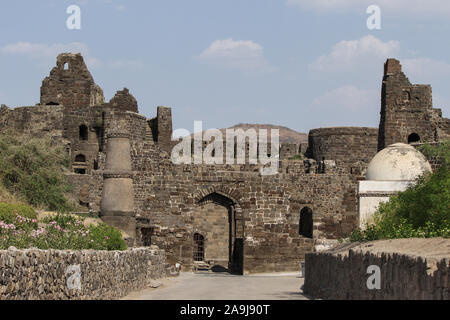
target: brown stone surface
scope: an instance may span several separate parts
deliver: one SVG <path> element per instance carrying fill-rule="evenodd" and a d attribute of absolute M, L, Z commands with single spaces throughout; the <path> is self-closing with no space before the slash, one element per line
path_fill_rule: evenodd
<path fill-rule="evenodd" d="M 77 300 L 110 299 L 122 297 L 133 291 L 144 289 L 155 279 L 163 278 L 166 274 L 165 257 L 164 251 L 153 248 L 135 248 L 124 251 L 100 251 L 86 250 L 70 251 L 29 249 L 25 250 L 0 250 L 0 300 Z M 67 268 L 71 266 L 78 266 L 80 271 L 80 289 L 70 289 L 67 282 L 72 283 L 70 277 L 75 274 Z"/>
<path fill-rule="evenodd" d="M 326 252 L 307 254 L 305 264 L 305 278 L 304 293 L 315 298 L 333 299 L 435 299 L 450 300 L 450 239 L 434 238 L 436 239 L 402 239 L 377 241 L 360 244 L 356 243 L 342 245 Z M 367 270 L 369 266 L 378 266 L 380 270 L 380 289 L 368 290 L 367 281 L 372 273 L 368 274 Z"/>
<path fill-rule="evenodd" d="M 80 55 L 63 54 L 58 57 L 56 66 L 44 80 L 41 89 L 41 105 L 11 109 L 5 106 L 0 107 L 0 131 L 12 130 L 18 133 L 29 133 L 37 136 L 50 134 L 55 142 L 65 146 L 71 160 L 71 172 L 66 178 L 74 185 L 74 198 L 80 200 L 87 210 L 99 214 L 105 181 L 113 179 L 132 179 L 132 191 L 122 194 L 127 203 L 134 203 L 134 211 L 126 213 L 127 220 L 121 222 L 112 209 L 109 222 L 127 229 L 131 243 L 137 246 L 155 244 L 166 250 L 168 264 L 180 263 L 183 270 L 191 270 L 193 265 L 194 235 L 197 229 L 207 234 L 205 245 L 212 258 L 227 259 L 231 267 L 244 273 L 288 271 L 297 270 L 306 253 L 312 252 L 317 240 L 342 238 L 346 236 L 358 225 L 357 200 L 356 193 L 358 180 L 363 179 L 367 165 L 381 144 L 404 141 L 412 131 L 420 135 L 421 141 L 441 141 L 450 135 L 450 120 L 441 117 L 440 110 L 431 108 L 431 87 L 412 85 L 401 71 L 399 62 L 391 59 L 386 63 L 383 84 L 380 128 L 322 128 L 311 130 L 309 137 L 309 149 L 305 160 L 286 160 L 299 151 L 306 152 L 307 143 L 282 144 L 281 148 L 278 175 L 262 176 L 259 172 L 260 166 L 251 164 L 213 165 L 199 164 L 174 165 L 169 156 L 176 141 L 171 141 L 172 129 L 172 110 L 168 107 L 158 107 L 154 118 L 149 119 L 137 113 L 139 105 L 126 88 L 105 104 L 101 90 L 95 83 Z M 108 136 L 119 129 L 129 136 L 131 168 L 128 172 L 106 172 Z M 313 222 L 312 239 L 299 234 L 300 212 L 305 206 L 312 210 Z M 68 63 L 68 70 L 64 70 L 64 63 Z M 224 211 L 228 210 L 228 221 Z"/>

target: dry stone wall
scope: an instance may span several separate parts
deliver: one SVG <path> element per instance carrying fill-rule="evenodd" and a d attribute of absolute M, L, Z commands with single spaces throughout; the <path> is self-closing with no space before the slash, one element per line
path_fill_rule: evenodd
<path fill-rule="evenodd" d="M 32 249 L 24 250 L 0 250 L 0 300 L 68 300 L 113 299 L 124 296 L 133 291 L 147 287 L 152 279 L 159 279 L 165 277 L 166 272 L 164 251 L 156 248 L 135 248 L 124 251 L 95 251 L 91 250 L 73 251 L 45 250 Z M 76 279 L 79 275 L 79 288 Z"/>
<path fill-rule="evenodd" d="M 340 253 L 324 252 L 307 254 L 305 262 L 305 276 L 304 293 L 314 298 L 346 300 L 389 299 L 417 299 L 450 300 L 450 261 L 449 257 L 440 259 L 432 262 L 425 257 L 418 255 L 411 255 L 399 252 L 365 252 L 351 249 L 346 253 Z M 369 266 L 378 266 L 380 270 L 380 289 L 368 289 L 367 282 L 373 271 L 369 275 L 367 271 Z"/>

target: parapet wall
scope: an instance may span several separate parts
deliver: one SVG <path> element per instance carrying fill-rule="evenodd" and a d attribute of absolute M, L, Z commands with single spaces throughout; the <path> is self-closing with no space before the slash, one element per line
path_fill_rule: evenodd
<path fill-rule="evenodd" d="M 62 300 L 115 299 L 126 295 L 131 292 L 145 288 L 151 280 L 165 277 L 165 251 L 153 248 L 135 248 L 124 251 L 102 251 L 84 250 L 80 251 L 40 250 L 36 249 L 20 250 L 0 250 L 0 300 Z M 79 289 L 77 289 L 77 278 L 79 278 Z"/>
<path fill-rule="evenodd" d="M 312 129 L 309 134 L 309 156 L 317 161 L 328 160 L 334 160 L 338 163 L 350 164 L 360 161 L 368 163 L 377 152 L 378 136 L 378 129 L 365 127 L 332 127 L 328 128 Z"/>
<path fill-rule="evenodd" d="M 0 132 L 2 132 L 10 130 L 15 133 L 25 134 L 29 134 L 40 137 L 49 134 L 61 137 L 63 134 L 63 119 L 64 115 L 63 110 L 63 106 L 31 106 L 14 108 L 14 109 L 3 106 L 0 109 Z"/>
<path fill-rule="evenodd" d="M 389 299 L 434 300 L 450 300 L 450 292 L 449 278 L 450 270 L 450 255 L 447 250 L 450 240 L 437 238 L 438 239 L 409 239 L 389 240 L 378 242 L 373 242 L 343 251 L 315 253 L 306 254 L 305 265 L 305 276 L 304 293 L 314 298 L 346 300 L 376 299 L 385 300 Z M 370 290 L 366 282 L 374 283 L 369 277 L 374 275 L 373 271 L 368 272 L 368 266 L 378 266 L 380 270 L 380 287 Z M 393 250 L 388 247 L 393 245 L 398 246 Z M 379 246 L 382 250 L 369 249 Z M 414 255 L 412 248 L 419 250 Z"/>

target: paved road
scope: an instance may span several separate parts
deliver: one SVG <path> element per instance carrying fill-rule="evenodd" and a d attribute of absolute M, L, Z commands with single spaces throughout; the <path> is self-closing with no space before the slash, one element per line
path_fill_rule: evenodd
<path fill-rule="evenodd" d="M 145 289 L 141 291 L 132 293 L 123 299 L 133 300 L 303 300 L 307 298 L 301 294 L 300 288 L 303 284 L 303 279 L 297 274 L 271 274 L 240 276 L 236 276 L 224 273 L 206 273 L 202 274 L 186 273 L 182 273 L 179 277 L 173 278 L 168 278 L 161 281 L 161 286 L 155 289 L 151 288 Z"/>

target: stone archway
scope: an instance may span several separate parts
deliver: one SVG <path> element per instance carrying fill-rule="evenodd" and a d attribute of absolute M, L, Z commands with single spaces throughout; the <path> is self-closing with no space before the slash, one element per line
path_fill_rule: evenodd
<path fill-rule="evenodd" d="M 192 215 L 192 225 L 194 229 L 194 234 L 198 233 L 204 235 L 204 260 L 212 267 L 219 270 L 227 270 L 232 273 L 239 274 L 243 274 L 243 224 L 241 208 L 235 200 L 219 191 L 213 191 L 198 198 L 197 203 Z"/>

